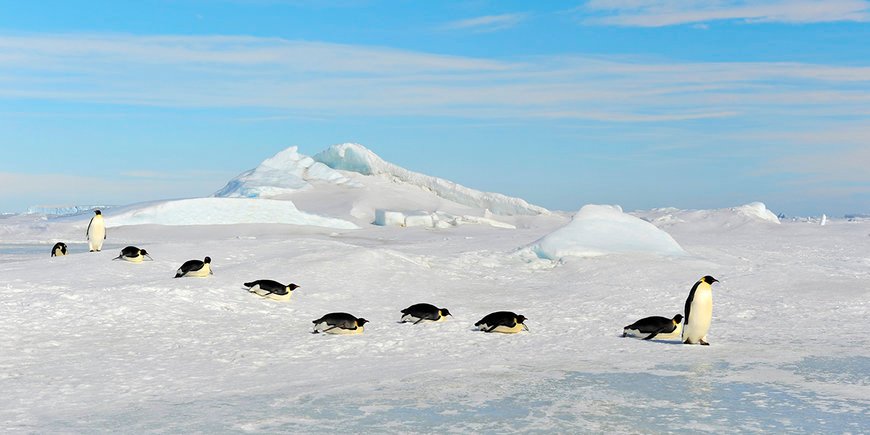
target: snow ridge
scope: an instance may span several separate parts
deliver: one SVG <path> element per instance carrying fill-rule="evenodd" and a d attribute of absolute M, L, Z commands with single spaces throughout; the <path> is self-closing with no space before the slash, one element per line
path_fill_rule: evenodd
<path fill-rule="evenodd" d="M 371 151 L 361 145 L 353 143 L 345 143 L 332 146 L 312 157 L 314 160 L 322 163 L 333 169 L 356 172 L 365 175 L 386 176 L 398 181 L 418 186 L 434 193 L 440 197 L 468 206 L 484 208 L 497 215 L 546 215 L 550 214 L 548 209 L 530 204 L 524 200 L 497 193 L 479 191 L 463 186 L 451 181 L 414 172 L 385 161 Z"/>

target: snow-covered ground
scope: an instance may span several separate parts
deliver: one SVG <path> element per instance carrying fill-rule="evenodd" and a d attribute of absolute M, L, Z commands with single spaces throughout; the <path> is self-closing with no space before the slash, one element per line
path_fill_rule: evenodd
<path fill-rule="evenodd" d="M 870 222 L 829 219 L 825 226 L 796 222 L 775 223 L 763 217 L 758 206 L 710 211 L 661 210 L 634 213 L 667 232 L 686 253 L 678 256 L 653 243 L 646 252 L 619 250 L 593 257 L 565 255 L 554 261 L 531 255 L 527 247 L 544 238 L 584 241 L 571 228 L 571 215 L 499 216 L 515 229 L 473 224 L 446 228 L 372 226 L 376 207 L 398 207 L 483 216 L 484 212 L 405 185 L 389 191 L 391 181 L 342 171 L 352 183 L 308 188 L 289 197 L 300 211 L 355 222 L 359 230 L 279 223 L 216 225 L 114 225 L 107 211 L 108 239 L 103 253 L 87 253 L 81 244 L 88 215 L 49 219 L 26 215 L 0 218 L 0 431 L 5 433 L 90 432 L 467 432 L 867 432 L 870 409 Z M 692 283 L 707 273 L 716 277 L 711 347 L 621 338 L 622 327 L 644 316 L 679 314 Z M 332 311 L 346 311 L 370 320 L 361 336 L 310 335 L 312 320 Z M 474 321 L 497 310 L 511 310 L 528 317 L 529 332 L 510 336 L 473 331 Z M 420 301 L 446 307 L 455 316 L 442 324 L 397 324 L 401 309 Z M 302 285 L 288 302 L 266 301 L 243 290 L 243 281 L 270 279 Z M 214 275 L 207 278 L 172 278 L 183 261 L 211 256 Z M 155 261 L 136 264 L 112 260 L 127 243 L 147 249 Z M 603 231 L 594 242 L 622 246 L 639 232 Z M 72 256 L 49 258 L 50 246 L 60 239 L 70 244 Z M 387 193 L 387 206 L 373 192 Z"/>

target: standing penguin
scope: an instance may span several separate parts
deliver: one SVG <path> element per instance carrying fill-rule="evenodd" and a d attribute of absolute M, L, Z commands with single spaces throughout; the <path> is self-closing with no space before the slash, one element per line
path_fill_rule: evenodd
<path fill-rule="evenodd" d="M 441 322 L 446 320 L 446 316 L 452 316 L 446 308 L 438 308 L 433 305 L 426 303 L 418 303 L 420 304 L 415 304 L 401 311 L 403 315 L 398 323 L 412 322 L 416 324 L 426 321 L 431 322 Z"/>
<path fill-rule="evenodd" d="M 137 247 L 133 246 L 127 246 L 121 250 L 121 252 L 119 256 L 113 259 L 114 260 L 122 259 L 130 262 L 139 263 L 143 261 L 146 257 L 150 260 L 154 261 L 150 256 L 145 249 L 141 249 Z"/>
<path fill-rule="evenodd" d="M 65 243 L 61 242 L 58 242 L 53 246 L 51 256 L 54 257 L 59 256 L 63 256 L 67 254 L 67 247 Z"/>
<path fill-rule="evenodd" d="M 712 320 L 712 290 L 711 285 L 718 280 L 709 275 L 703 277 L 693 285 L 685 304 L 684 319 L 684 324 L 682 332 L 682 341 L 686 344 L 695 344 L 708 345 L 707 336 Z"/>
<path fill-rule="evenodd" d="M 207 256 L 203 261 L 197 260 L 190 260 L 185 262 L 178 270 L 174 278 L 178 278 L 187 276 L 190 277 L 206 277 L 211 274 L 213 274 L 210 267 L 211 258 Z"/>
<path fill-rule="evenodd" d="M 363 318 L 358 318 L 350 314 L 341 312 L 327 314 L 320 318 L 313 321 L 314 325 L 313 333 L 325 332 L 324 333 L 343 335 L 362 334 L 364 330 L 364 324 L 369 322 Z"/>
<path fill-rule="evenodd" d="M 489 314 L 474 324 L 476 327 L 485 332 L 496 332 L 510 334 L 517 333 L 523 330 L 529 331 L 528 327 L 523 323 L 527 319 L 522 315 L 518 315 L 512 312 L 504 311 L 500 311 Z"/>
<path fill-rule="evenodd" d="M 90 221 L 86 233 L 89 244 L 89 248 L 90 252 L 101 251 L 103 243 L 106 238 L 106 232 L 105 223 L 100 210 L 94 210 L 95 215 Z"/>

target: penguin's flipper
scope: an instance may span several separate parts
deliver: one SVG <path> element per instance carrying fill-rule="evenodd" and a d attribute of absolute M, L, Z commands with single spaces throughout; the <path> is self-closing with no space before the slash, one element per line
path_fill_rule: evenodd
<path fill-rule="evenodd" d="M 424 320 L 426 319 L 423 318 L 421 318 L 419 319 L 413 323 L 414 325 L 418 324 Z"/>
<path fill-rule="evenodd" d="M 120 259 L 124 256 L 122 255 L 124 254 L 120 255 L 119 256 L 112 259 L 113 261 L 116 260 Z"/>
<path fill-rule="evenodd" d="M 501 325 L 494 325 L 492 326 L 490 326 L 487 330 L 486 328 L 485 332 L 491 332 L 499 326 Z"/>
<path fill-rule="evenodd" d="M 528 331 L 526 332 L 530 332 L 529 328 L 524 323 L 522 324 L 523 326 L 523 330 Z"/>
<path fill-rule="evenodd" d="M 643 340 L 651 340 L 656 337 L 659 333 L 659 331 L 655 332 L 654 332 L 647 336 L 648 337 L 643 338 Z"/>

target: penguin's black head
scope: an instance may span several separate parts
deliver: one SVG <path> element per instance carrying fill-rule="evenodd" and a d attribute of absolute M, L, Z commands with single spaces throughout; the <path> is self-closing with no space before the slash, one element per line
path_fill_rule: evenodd
<path fill-rule="evenodd" d="M 673 319 L 674 322 L 678 323 L 682 322 L 683 318 L 683 316 L 682 314 L 678 314 L 674 316 Z"/>
<path fill-rule="evenodd" d="M 204 263 L 208 263 L 207 264 L 211 262 L 211 258 L 207 256 L 204 259 Z"/>
<path fill-rule="evenodd" d="M 707 275 L 708 276 L 705 276 L 700 280 L 708 284 L 714 284 L 712 283 L 717 282 L 719 281 L 711 276 Z"/>
<path fill-rule="evenodd" d="M 452 316 L 448 309 L 444 308 L 439 309 L 439 310 L 442 317 L 451 316 Z"/>
<path fill-rule="evenodd" d="M 293 283 L 292 283 L 287 286 L 288 287 L 290 291 L 292 291 L 300 287 L 300 286 Z"/>
<path fill-rule="evenodd" d="M 145 249 L 140 249 L 139 251 L 140 255 L 144 256 L 149 254 L 147 252 Z"/>
<path fill-rule="evenodd" d="M 517 315 L 516 319 L 517 323 L 524 323 L 527 319 L 525 316 L 521 315 Z"/>
<path fill-rule="evenodd" d="M 363 318 L 359 318 L 356 320 L 357 326 L 363 326 L 364 324 L 369 322 L 369 321 Z"/>
<path fill-rule="evenodd" d="M 96 210 L 94 211 L 95 215 L 101 215 L 101 211 L 100 210 Z"/>

